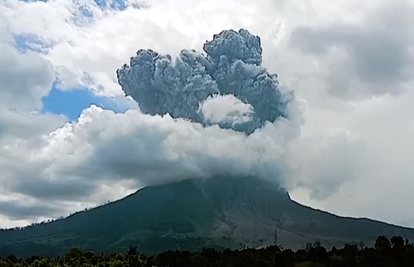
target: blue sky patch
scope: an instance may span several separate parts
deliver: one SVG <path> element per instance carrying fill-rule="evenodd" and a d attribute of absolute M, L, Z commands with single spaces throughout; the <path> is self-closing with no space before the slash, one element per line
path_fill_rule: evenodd
<path fill-rule="evenodd" d="M 106 8 L 107 6 L 113 9 L 122 10 L 126 9 L 126 4 L 124 0 L 94 0 L 97 5 L 102 8 Z M 21 0 L 19 1 L 28 2 L 48 2 L 48 0 Z"/>
<path fill-rule="evenodd" d="M 126 9 L 126 5 L 125 1 L 121 0 L 95 0 L 98 6 L 102 7 L 106 7 L 108 4 L 110 8 L 118 10 L 124 10 Z"/>
<path fill-rule="evenodd" d="M 125 112 L 129 107 L 120 102 L 115 98 L 95 95 L 96 94 L 87 88 L 77 88 L 69 90 L 62 90 L 56 87 L 56 82 L 52 88 L 48 96 L 43 98 L 43 107 L 42 112 L 46 113 L 61 114 L 65 115 L 72 121 L 76 121 L 83 110 L 93 105 L 112 110 L 117 113 Z"/>
<path fill-rule="evenodd" d="M 137 108 L 136 102 L 122 96 L 114 97 L 108 97 L 96 95 L 93 91 L 88 88 L 82 87 L 65 90 L 58 89 L 58 81 L 55 81 L 48 96 L 43 97 L 43 108 L 41 112 L 66 115 L 72 121 L 76 121 L 81 113 L 84 109 L 94 105 L 107 109 L 112 110 L 117 113 L 125 111 L 132 108 Z M 14 36 L 15 47 L 22 52 L 30 50 L 39 53 L 48 53 L 48 48 L 52 48 L 55 44 L 49 42 L 34 34 L 19 34 Z M 80 0 L 79 10 L 74 14 L 73 21 L 81 24 L 93 22 L 93 12 L 87 5 L 83 5 Z M 103 9 L 112 9 L 120 11 L 127 9 L 125 0 L 94 0 L 97 5 Z M 25 2 L 48 2 L 48 0 L 19 0 Z"/>
<path fill-rule="evenodd" d="M 15 43 L 16 46 L 19 51 L 23 51 L 30 50 L 39 53 L 43 53 L 44 50 L 53 46 L 53 44 L 52 43 L 48 43 L 43 40 L 38 36 L 33 34 L 22 34 L 18 35 L 14 35 L 14 39 Z"/>

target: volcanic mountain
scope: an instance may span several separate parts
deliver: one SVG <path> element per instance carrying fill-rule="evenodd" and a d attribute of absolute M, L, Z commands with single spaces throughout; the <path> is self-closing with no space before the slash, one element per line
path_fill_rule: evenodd
<path fill-rule="evenodd" d="M 307 207 L 292 200 L 286 191 L 271 182 L 250 177 L 238 178 L 229 178 L 218 177 L 207 179 L 191 179 L 165 185 L 146 187 L 120 200 L 89 210 L 76 213 L 66 218 L 43 224 L 27 227 L 20 230 L 0 230 L 0 255 L 12 253 L 24 256 L 39 254 L 51 255 L 63 253 L 73 246 L 79 246 L 89 249 L 106 252 L 126 251 L 130 245 L 137 245 L 141 252 L 154 253 L 170 249 L 198 250 L 204 247 L 228 248 L 257 247 L 278 244 L 286 248 L 299 249 L 316 240 L 328 248 L 354 242 L 371 246 L 379 235 L 399 235 L 414 241 L 414 229 L 405 228 L 367 219 L 345 218 Z"/>

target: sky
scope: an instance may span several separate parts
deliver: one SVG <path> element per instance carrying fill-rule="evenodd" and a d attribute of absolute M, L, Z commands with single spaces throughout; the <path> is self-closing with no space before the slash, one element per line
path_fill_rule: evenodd
<path fill-rule="evenodd" d="M 0 227 L 12 227 L 67 215 L 72 212 L 120 198 L 140 187 L 193 177 L 203 177 L 220 173 L 236 175 L 251 174 L 268 179 L 275 179 L 290 192 L 292 198 L 304 204 L 345 216 L 367 217 L 397 224 L 414 227 L 414 214 L 412 210 L 414 182 L 414 93 L 413 88 L 414 1 L 356 0 L 327 1 L 323 0 L 253 0 L 148 0 L 86 1 L 66 0 L 32 1 L 4 0 L 0 3 L 0 154 Z M 236 131 L 203 126 L 183 119 L 175 120 L 168 116 L 154 116 L 142 113 L 137 102 L 126 96 L 117 81 L 116 70 L 129 61 L 139 49 L 151 49 L 176 58 L 182 49 L 202 50 L 204 43 L 222 30 L 243 28 L 260 37 L 263 50 L 263 68 L 277 74 L 281 90 L 294 91 L 295 99 L 289 109 L 290 119 L 277 121 L 247 137 Z M 224 96 L 201 104 L 204 114 L 217 119 L 211 110 L 226 112 L 229 105 L 251 111 L 234 98 Z"/>

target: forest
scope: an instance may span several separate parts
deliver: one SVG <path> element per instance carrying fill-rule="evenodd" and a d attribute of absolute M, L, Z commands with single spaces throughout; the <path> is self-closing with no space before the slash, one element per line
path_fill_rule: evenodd
<path fill-rule="evenodd" d="M 258 249 L 247 248 L 240 250 L 218 250 L 211 248 L 206 248 L 199 252 L 177 251 L 168 251 L 155 255 L 148 255 L 140 253 L 136 246 L 132 246 L 124 253 L 97 253 L 79 248 L 71 248 L 66 254 L 55 257 L 44 257 L 35 255 L 25 258 L 19 258 L 13 254 L 0 258 L 0 267 L 24 266 L 45 267 L 60 266 L 64 267 L 75 266 L 90 267 L 94 266 L 107 267 L 121 267 L 125 266 L 136 267 L 211 267 L 225 266 L 230 267 L 268 267 L 272 266 L 279 267 L 381 267 L 397 267 L 414 266 L 414 247 L 413 243 L 398 236 L 391 237 L 379 236 L 375 242 L 375 247 L 366 247 L 362 244 L 350 244 L 338 249 L 334 247 L 329 252 L 317 242 L 307 245 L 306 248 L 295 251 L 278 246 L 274 246 Z"/>

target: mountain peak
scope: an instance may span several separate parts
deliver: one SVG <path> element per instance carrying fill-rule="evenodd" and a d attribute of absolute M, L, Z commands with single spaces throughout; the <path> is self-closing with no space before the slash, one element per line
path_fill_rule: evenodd
<path fill-rule="evenodd" d="M 399 235 L 412 240 L 414 236 L 414 229 L 399 227 L 366 219 L 344 218 L 304 206 L 292 200 L 287 191 L 279 187 L 276 183 L 251 177 L 216 177 L 208 179 L 191 179 L 164 185 L 146 187 L 122 199 L 94 209 L 79 213 L 57 221 L 20 230 L 0 231 L 0 254 L 14 253 L 26 256 L 36 254 L 56 254 L 64 252 L 70 247 L 78 246 L 99 251 L 124 251 L 131 245 L 137 245 L 140 251 L 153 253 L 171 249 L 198 250 L 207 246 L 237 248 L 244 246 L 256 247 L 271 245 L 277 242 L 287 248 L 298 249 L 318 239 L 325 247 L 340 246 L 346 243 L 361 241 L 370 246 L 379 235 Z"/>

